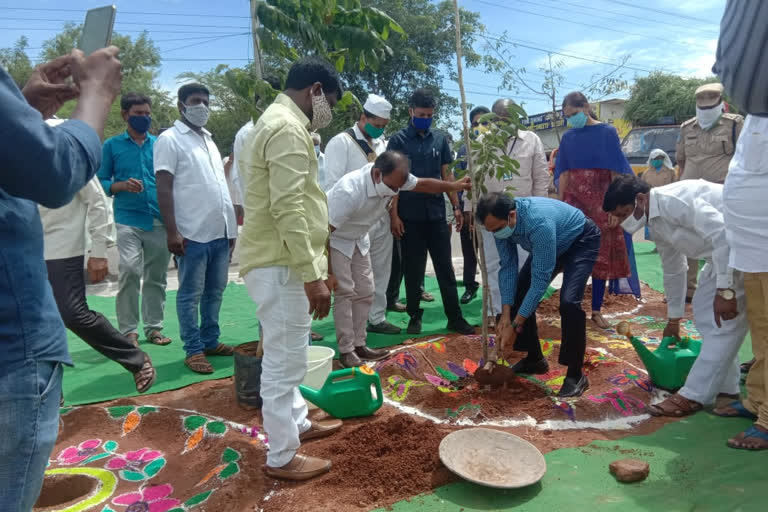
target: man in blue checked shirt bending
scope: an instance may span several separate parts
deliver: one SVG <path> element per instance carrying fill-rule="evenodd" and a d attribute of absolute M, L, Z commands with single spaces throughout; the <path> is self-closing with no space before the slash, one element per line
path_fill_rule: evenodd
<path fill-rule="evenodd" d="M 599 252 L 601 234 L 599 228 L 579 210 L 565 203 L 548 198 L 532 197 L 514 199 L 504 194 L 492 193 L 480 200 L 476 212 L 477 219 L 494 235 L 501 262 L 499 278 L 503 309 L 497 332 L 501 333 L 501 350 L 504 357 L 504 347 L 513 344 L 515 350 L 527 352 L 527 356 L 511 367 L 518 374 L 544 374 L 550 370 L 542 352 L 538 334 L 535 312 L 552 279 L 560 272 L 564 274 L 560 297 L 562 340 L 558 362 L 568 368 L 565 380 L 557 396 L 564 397 L 580 396 L 590 385 L 582 371 L 586 342 L 586 315 L 581 306 L 586 285 Z M 518 245 L 531 254 L 518 273 Z"/>

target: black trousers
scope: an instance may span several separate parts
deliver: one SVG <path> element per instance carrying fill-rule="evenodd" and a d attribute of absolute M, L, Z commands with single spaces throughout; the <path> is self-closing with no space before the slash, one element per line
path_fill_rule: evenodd
<path fill-rule="evenodd" d="M 69 258 L 46 261 L 48 276 L 59 311 L 66 327 L 97 351 L 106 357 L 116 362 L 132 373 L 138 373 L 145 361 L 145 354 L 120 332 L 100 313 L 90 310 L 86 301 L 85 288 L 84 255 Z"/>
<path fill-rule="evenodd" d="M 470 223 L 464 223 L 460 232 L 461 245 L 464 265 L 463 272 L 463 282 L 465 290 L 477 289 L 480 286 L 476 280 L 477 262 L 477 254 L 474 247 L 471 232 Z"/>
<path fill-rule="evenodd" d="M 426 267 L 427 253 L 431 257 L 436 274 L 446 316 L 452 323 L 460 323 L 464 320 L 459 304 L 456 280 L 452 263 L 450 240 L 450 231 L 447 222 L 438 220 L 429 222 L 420 222 L 404 221 L 405 233 L 401 241 L 402 253 L 402 265 L 406 288 L 407 312 L 412 316 L 421 314 L 420 302 Z"/>
<path fill-rule="evenodd" d="M 394 239 L 393 248 L 393 253 L 390 278 L 386 292 L 387 304 L 388 307 L 392 306 L 400 299 L 400 289 L 403 278 L 402 255 L 401 240 Z M 425 292 L 425 283 L 423 278 L 422 281 L 420 290 Z"/>
<path fill-rule="evenodd" d="M 586 219 L 583 234 L 557 259 L 552 278 L 562 271 L 564 275 L 560 296 L 561 332 L 562 341 L 558 361 L 561 365 L 580 370 L 583 365 L 586 343 L 586 315 L 581 306 L 587 282 L 590 276 L 599 252 L 601 235 L 600 230 L 590 219 Z M 535 312 L 524 323 L 522 332 L 517 337 L 514 348 L 519 351 L 536 353 L 541 351 Z M 531 272 L 532 254 L 525 263 L 518 276 L 516 299 L 511 314 L 513 320 L 531 284 Z"/>

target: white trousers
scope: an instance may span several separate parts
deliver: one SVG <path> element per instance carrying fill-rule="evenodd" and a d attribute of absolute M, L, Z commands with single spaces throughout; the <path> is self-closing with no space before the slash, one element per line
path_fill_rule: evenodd
<path fill-rule="evenodd" d="M 244 278 L 249 294 L 258 307 L 257 316 L 263 331 L 263 352 L 261 386 L 263 425 L 269 440 L 269 450 L 267 456 L 267 466 L 280 467 L 290 462 L 300 446 L 299 434 L 309 429 L 311 425 L 307 418 L 308 408 L 298 388 L 307 371 L 307 353 L 311 322 L 309 304 L 301 278 L 287 267 L 268 267 L 251 270 Z"/>
<path fill-rule="evenodd" d="M 374 291 L 374 284 L 371 267 L 370 254 L 362 255 L 356 246 L 352 258 L 349 258 L 340 251 L 331 246 L 330 255 L 333 271 L 338 283 L 338 288 L 334 294 L 333 315 L 337 337 L 339 352 L 343 354 L 353 352 L 356 347 L 362 347 L 366 345 L 366 322 L 368 318 Z"/>
<path fill-rule="evenodd" d="M 386 307 L 387 303 L 386 294 L 391 272 L 393 249 L 393 237 L 391 233 L 389 215 L 385 214 L 369 231 L 370 247 L 369 253 L 373 270 L 373 277 L 375 289 L 372 305 L 369 312 L 368 319 L 371 324 L 376 325 L 386 320 Z"/>
<path fill-rule="evenodd" d="M 483 239 L 487 276 L 492 305 L 492 316 L 498 315 L 502 312 L 501 296 L 499 282 L 500 258 L 496 247 L 495 238 L 491 232 L 481 227 Z M 529 253 L 523 249 L 518 244 L 518 270 L 521 269 L 528 257 Z M 487 313 L 486 316 L 491 316 Z"/>
<path fill-rule="evenodd" d="M 715 272 L 711 264 L 707 263 L 699 275 L 698 286 L 692 301 L 695 325 L 702 338 L 702 349 L 691 370 L 684 386 L 679 392 L 683 397 L 705 405 L 714 403 L 716 396 L 721 393 L 730 394 L 740 394 L 740 375 L 738 352 L 749 328 L 746 316 L 746 305 L 743 278 L 741 272 L 735 271 L 733 287 L 736 294 L 739 315 L 730 321 L 721 321 L 722 327 L 718 328 L 714 320 L 713 304 L 717 289 Z"/>

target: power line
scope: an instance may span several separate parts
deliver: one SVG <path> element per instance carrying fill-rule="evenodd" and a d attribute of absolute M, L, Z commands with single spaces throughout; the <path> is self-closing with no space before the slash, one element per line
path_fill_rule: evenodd
<path fill-rule="evenodd" d="M 675 44 L 680 44 L 679 41 L 639 33 L 631 32 L 621 29 L 615 29 L 569 19 L 552 16 L 534 12 L 499 4 L 485 0 L 475 0 L 476 2 L 487 5 L 516 12 L 528 14 L 541 17 L 588 27 L 594 29 L 613 32 L 628 35 L 633 35 L 647 39 L 651 39 L 669 42 Z M 692 46 L 706 47 L 702 45 L 692 44 Z"/>
<path fill-rule="evenodd" d="M 206 40 L 174 48 L 163 50 L 159 52 L 160 54 L 192 47 L 201 45 L 227 38 L 245 35 L 248 35 L 248 31 L 244 33 L 226 35 L 210 38 Z"/>
<path fill-rule="evenodd" d="M 709 24 L 712 24 L 710 20 L 706 20 L 704 19 L 682 14 L 655 8 L 653 8 L 646 6 L 642 6 L 636 5 L 626 1 L 616 0 L 603 0 L 637 9 L 655 12 L 669 16 L 672 16 L 701 22 Z"/>
<path fill-rule="evenodd" d="M 60 31 L 60 27 L 54 28 L 28 27 L 0 27 L 0 30 L 19 31 L 49 31 L 56 32 Z M 162 33 L 190 34 L 199 34 L 201 31 L 185 31 L 163 30 Z M 128 33 L 136 33 L 149 32 L 146 30 L 122 30 L 119 32 Z M 230 34 L 230 32 L 210 32 L 209 36 L 217 34 L 224 35 Z"/>
<path fill-rule="evenodd" d="M 250 19 L 250 16 L 221 15 L 213 14 L 174 13 L 147 12 L 133 11 L 120 11 L 120 15 L 139 15 L 162 16 L 187 17 L 221 18 L 240 19 Z M 53 11 L 60 12 L 73 12 L 84 13 L 88 11 L 84 9 L 48 8 L 13 7 L 1 6 L 0 10 L 40 11 L 49 12 Z"/>
<path fill-rule="evenodd" d="M 115 24 L 120 25 L 158 26 L 192 27 L 195 28 L 219 28 L 241 30 L 245 30 L 249 28 L 245 26 L 213 25 L 185 24 L 171 23 L 134 22 L 126 22 L 117 20 Z M 9 17 L 4 17 L 4 21 L 12 20 L 17 21 L 55 22 L 64 23 L 82 23 L 82 20 L 66 20 L 47 18 L 31 18 Z"/>

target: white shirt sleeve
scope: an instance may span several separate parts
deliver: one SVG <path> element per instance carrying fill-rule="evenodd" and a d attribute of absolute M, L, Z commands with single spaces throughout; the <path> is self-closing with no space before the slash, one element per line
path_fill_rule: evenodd
<path fill-rule="evenodd" d="M 667 300 L 668 318 L 683 318 L 685 311 L 685 301 L 687 290 L 687 271 L 688 269 L 686 257 L 673 246 L 657 241 L 656 246 L 661 259 L 663 270 L 663 277 L 664 289 Z"/>
<path fill-rule="evenodd" d="M 400 188 L 400 190 L 405 191 L 410 191 L 414 189 L 417 185 L 419 181 L 418 177 L 414 176 L 414 175 L 409 173 L 409 176 L 407 180 L 404 185 Z"/>
<path fill-rule="evenodd" d="M 534 134 L 535 140 L 534 153 L 532 159 L 532 196 L 547 197 L 550 176 L 549 173 L 549 168 L 543 144 L 540 138 Z"/>
<path fill-rule="evenodd" d="M 345 140 L 350 138 L 342 132 L 331 139 L 326 146 L 324 154 L 325 158 L 324 185 L 326 191 L 330 190 L 347 172 L 348 160 L 348 147 Z"/>
<path fill-rule="evenodd" d="M 166 171 L 175 176 L 178 164 L 178 157 L 177 148 L 171 136 L 161 136 L 155 141 L 153 148 L 153 161 L 155 172 L 162 171 Z"/>
<path fill-rule="evenodd" d="M 112 236 L 113 226 L 110 208 L 108 204 L 103 190 L 97 177 L 93 177 L 78 194 L 81 199 L 87 208 L 88 230 L 92 241 L 91 252 L 91 256 L 95 258 L 106 258 L 106 249 L 115 244 Z"/>
<path fill-rule="evenodd" d="M 227 183 L 233 205 L 243 205 L 243 193 L 241 180 L 235 158 L 233 165 L 230 168 L 229 174 L 227 177 Z"/>

